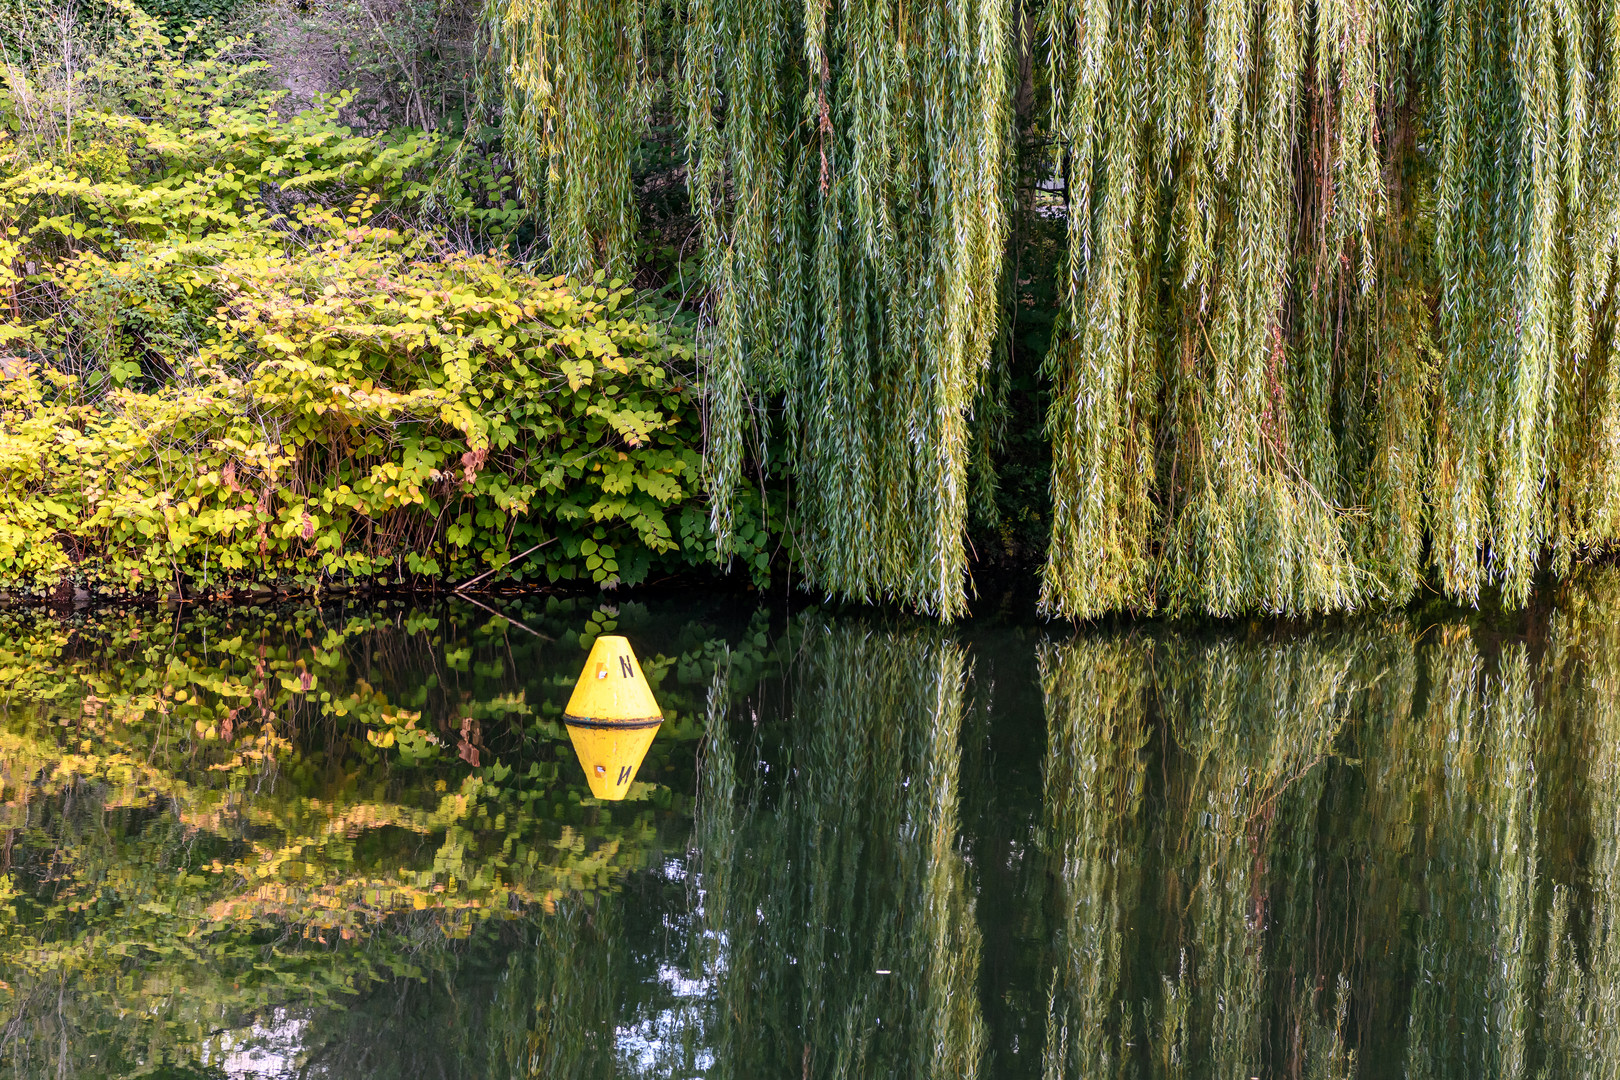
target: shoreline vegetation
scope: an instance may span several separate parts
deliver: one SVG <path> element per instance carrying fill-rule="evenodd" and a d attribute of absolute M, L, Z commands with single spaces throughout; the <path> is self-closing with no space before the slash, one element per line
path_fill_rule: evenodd
<path fill-rule="evenodd" d="M 12 314 L 0 327 L 6 364 L 0 396 L 0 576 L 11 590 L 89 589 L 101 597 L 183 595 L 265 586 L 313 591 L 339 583 L 581 582 L 612 589 L 712 559 L 700 493 L 699 420 L 692 334 L 658 298 L 598 273 L 584 280 L 534 273 L 492 254 L 474 254 L 410 223 L 448 150 L 428 134 L 357 136 L 337 119 L 341 101 L 282 118 L 271 93 L 251 90 L 253 68 L 171 42 L 139 9 L 124 8 L 130 31 L 108 76 L 164 95 L 160 117 L 84 111 L 76 124 L 93 152 L 31 159 L 15 138 L 0 137 L 12 167 L 0 185 L 0 274 Z"/>
<path fill-rule="evenodd" d="M 977 578 L 1035 580 L 1048 618 L 1302 616 L 1407 606 L 1432 593 L 1464 605 L 1526 605 L 1534 579 L 1610 556 L 1620 535 L 1620 368 L 1611 357 L 1620 233 L 1620 43 L 1597 11 L 1491 4 L 1463 19 L 1445 3 L 1169 4 L 972 0 L 958 18 L 845 2 L 814 11 L 782 0 L 744 11 L 735 0 L 0 0 L 0 594 L 12 600 L 202 599 L 253 590 L 633 589 L 654 582 L 790 584 L 821 600 L 895 605 L 947 620 L 966 613 Z"/>

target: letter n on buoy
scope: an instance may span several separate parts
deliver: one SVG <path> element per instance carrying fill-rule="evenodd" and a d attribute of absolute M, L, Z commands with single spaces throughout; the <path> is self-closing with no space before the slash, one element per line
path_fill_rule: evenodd
<path fill-rule="evenodd" d="M 606 635 L 597 638 L 564 712 L 564 722 L 594 797 L 604 800 L 624 799 L 662 721 L 661 713 L 626 637 Z"/>

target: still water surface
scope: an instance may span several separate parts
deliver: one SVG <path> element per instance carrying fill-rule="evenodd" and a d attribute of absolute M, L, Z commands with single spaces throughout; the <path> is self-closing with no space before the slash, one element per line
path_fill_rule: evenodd
<path fill-rule="evenodd" d="M 1303 627 L 1067 629 L 986 616 L 956 626 L 666 600 L 607 607 L 581 601 L 503 600 L 508 619 L 471 605 L 243 608 L 78 615 L 0 614 L 0 1076 L 1091 1078 L 1589 1077 L 1620 1070 L 1620 573 L 1582 576 L 1511 625 L 1452 610 Z M 593 802 L 559 719 L 591 641 L 605 631 L 630 637 L 668 717 L 626 803 Z"/>

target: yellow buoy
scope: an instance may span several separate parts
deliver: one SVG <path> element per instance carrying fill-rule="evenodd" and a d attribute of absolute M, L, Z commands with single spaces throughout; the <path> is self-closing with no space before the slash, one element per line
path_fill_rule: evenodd
<path fill-rule="evenodd" d="M 624 799 L 662 721 L 661 713 L 626 637 L 613 635 L 597 637 L 565 711 L 564 722 L 594 797 L 605 800 Z"/>

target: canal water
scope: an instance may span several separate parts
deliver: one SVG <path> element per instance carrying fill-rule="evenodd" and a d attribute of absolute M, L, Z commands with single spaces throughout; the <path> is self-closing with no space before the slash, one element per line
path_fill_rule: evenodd
<path fill-rule="evenodd" d="M 1509 618 L 1440 607 L 1326 623 L 1072 628 L 986 613 L 951 628 L 897 617 L 756 609 L 719 599 L 326 605 L 0 614 L 0 1077 L 303 1077 L 1167 1078 L 1613 1077 L 1620 1057 L 1620 573 L 1594 570 L 1544 595 L 1533 612 Z M 560 721 L 564 703 L 596 635 L 629 637 L 667 718 L 624 803 L 594 802 Z"/>

